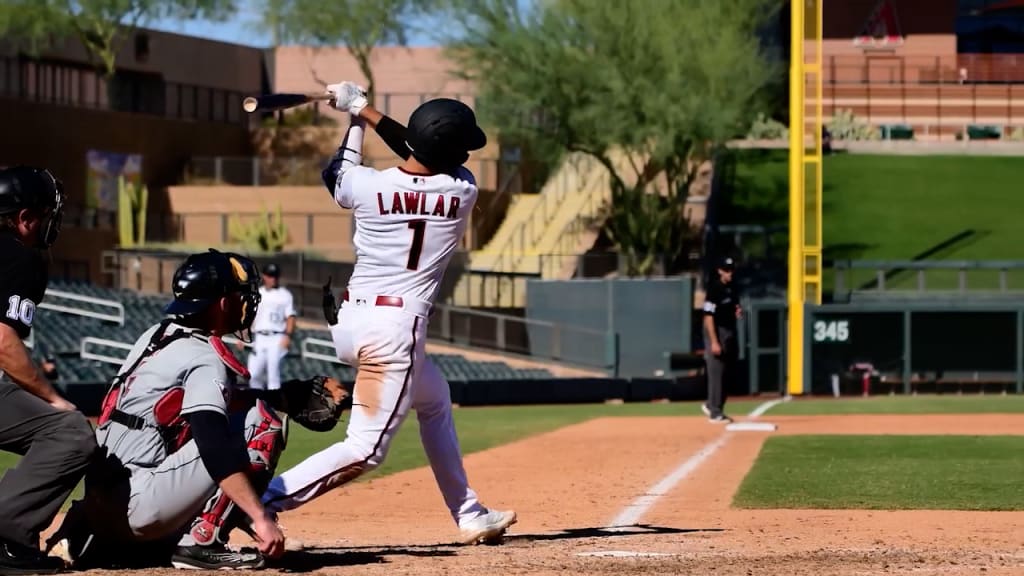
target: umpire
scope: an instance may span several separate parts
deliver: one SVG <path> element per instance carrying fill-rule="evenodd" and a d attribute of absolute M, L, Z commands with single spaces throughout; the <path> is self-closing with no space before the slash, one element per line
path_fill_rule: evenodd
<path fill-rule="evenodd" d="M 33 362 L 22 340 L 29 336 L 37 305 L 43 298 L 48 282 L 47 262 L 43 252 L 52 245 L 60 230 L 64 196 L 61 183 L 46 170 L 21 166 L 0 170 L 0 306 L 4 313 L 0 315 L 0 375 L 0 449 L 23 456 L 0 480 L 0 574 L 54 573 L 64 566 L 60 559 L 46 556 L 39 549 L 40 532 L 51 524 L 63 503 L 84 474 L 96 447 L 93 431 L 83 414 L 59 395 Z"/>
<path fill-rule="evenodd" d="M 716 273 L 710 280 L 705 296 L 703 326 L 708 385 L 708 400 L 702 406 L 702 410 L 712 423 L 727 423 L 733 421 L 723 412 L 726 398 L 725 379 L 734 365 L 738 350 L 736 337 L 737 321 L 743 314 L 732 282 L 734 263 L 732 258 L 727 257 L 720 260 L 716 268 Z"/>

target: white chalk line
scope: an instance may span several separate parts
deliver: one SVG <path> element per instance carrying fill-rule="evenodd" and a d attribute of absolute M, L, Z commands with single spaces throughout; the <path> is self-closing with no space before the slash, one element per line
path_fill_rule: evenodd
<path fill-rule="evenodd" d="M 791 396 L 787 396 L 769 401 L 764 402 L 759 405 L 747 415 L 751 419 L 756 419 L 758 418 L 774 407 L 791 400 Z"/>
<path fill-rule="evenodd" d="M 626 531 L 637 523 L 653 506 L 660 498 L 669 492 L 680 482 L 696 470 L 725 444 L 731 435 L 728 431 L 710 442 L 694 454 L 689 457 L 667 475 L 624 508 L 605 528 L 609 531 Z M 788 400 L 789 396 L 765 402 L 757 406 L 747 417 L 756 419 L 775 406 Z"/>

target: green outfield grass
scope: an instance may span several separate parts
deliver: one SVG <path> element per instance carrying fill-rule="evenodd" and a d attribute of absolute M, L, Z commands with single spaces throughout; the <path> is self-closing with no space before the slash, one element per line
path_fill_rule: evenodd
<path fill-rule="evenodd" d="M 1024 413 L 1024 396 L 1012 395 L 931 396 L 921 395 L 917 396 L 880 396 L 864 398 L 822 399 L 796 399 L 777 405 L 768 411 L 766 415 L 818 415 L 841 414 L 934 414 L 955 413 L 959 414 L 1010 413 Z"/>
<path fill-rule="evenodd" d="M 1024 233 L 1015 216 L 1024 210 L 1024 195 L 1015 194 L 1024 158 L 968 156 L 917 156 L 838 154 L 824 158 L 823 217 L 823 236 L 825 259 L 908 260 L 967 229 L 977 233 L 969 240 L 929 257 L 933 260 L 1020 260 Z M 738 151 L 732 203 L 721 220 L 730 224 L 788 224 L 788 170 L 786 150 L 751 151 Z M 950 289 L 957 287 L 956 272 L 928 272 L 928 287 Z M 969 275 L 969 285 L 981 288 L 997 288 L 997 274 L 981 272 Z M 888 282 L 892 288 L 916 287 L 916 275 L 903 273 Z M 1024 271 L 1010 272 L 1009 285 L 1024 286 Z M 874 271 L 860 271 L 856 281 L 872 281 Z M 776 240 L 786 243 L 785 231 Z M 831 273 L 825 280 L 831 287 Z"/>
<path fill-rule="evenodd" d="M 757 460 L 734 498 L 734 505 L 743 508 L 781 509 L 864 509 L 887 510 L 918 509 L 966 510 L 1024 510 L 1024 491 L 1019 483 L 1024 471 L 1024 459 L 1019 457 L 1024 447 L 1024 437 L 1012 436 L 821 436 L 774 437 L 766 441 Z"/>

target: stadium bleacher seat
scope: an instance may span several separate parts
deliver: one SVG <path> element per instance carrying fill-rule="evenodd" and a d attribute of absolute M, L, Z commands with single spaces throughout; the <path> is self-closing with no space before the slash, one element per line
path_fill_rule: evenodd
<path fill-rule="evenodd" d="M 116 290 L 78 282 L 52 282 L 49 289 L 120 302 L 125 308 L 125 325 L 89 317 L 43 309 L 37 312 L 34 330 L 35 348 L 56 356 L 64 384 L 109 382 L 120 366 L 111 363 L 80 358 L 82 338 L 93 337 L 130 344 L 143 332 L 162 317 L 161 309 L 166 303 L 166 296 L 145 295 L 126 290 Z M 448 380 L 462 382 L 496 380 L 550 379 L 553 375 L 545 369 L 516 369 L 502 362 L 485 362 L 471 361 L 458 354 L 428 354 Z M 302 357 L 302 341 L 309 337 L 327 339 L 325 332 L 298 329 L 292 339 L 287 359 L 282 363 L 282 375 L 284 379 L 309 377 L 318 374 L 330 374 L 346 381 L 353 381 L 356 373 L 351 367 L 318 359 Z M 110 307 L 75 301 L 74 308 L 110 313 Z M 112 348 L 101 352 L 116 357 L 125 357 L 126 351 Z"/>
<path fill-rule="evenodd" d="M 969 125 L 967 128 L 967 135 L 969 140 L 996 140 L 1001 138 L 1001 131 L 998 126 L 980 125 Z"/>
<path fill-rule="evenodd" d="M 884 140 L 914 140 L 914 132 L 913 127 L 903 124 L 880 125 L 881 138 Z"/>

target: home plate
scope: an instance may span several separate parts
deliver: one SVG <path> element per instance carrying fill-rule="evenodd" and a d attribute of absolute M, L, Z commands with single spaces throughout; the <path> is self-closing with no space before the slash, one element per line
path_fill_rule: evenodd
<path fill-rule="evenodd" d="M 597 552 L 589 552 L 577 553 L 577 556 L 594 557 L 614 557 L 618 558 L 627 557 L 660 557 L 677 556 L 675 554 L 648 552 L 620 551 L 599 551 Z"/>
<path fill-rule="evenodd" d="M 726 426 L 726 430 L 733 431 L 774 431 L 778 429 L 776 424 L 765 422 L 734 422 L 736 423 L 731 423 Z"/>

